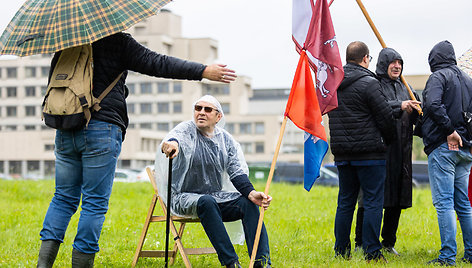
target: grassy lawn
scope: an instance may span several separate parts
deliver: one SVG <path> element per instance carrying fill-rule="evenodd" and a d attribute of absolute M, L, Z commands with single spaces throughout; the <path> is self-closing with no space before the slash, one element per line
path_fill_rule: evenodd
<path fill-rule="evenodd" d="M 359 267 L 386 266 L 381 264 L 366 264 L 361 253 L 355 252 L 351 260 L 335 259 L 333 251 L 334 241 L 334 220 L 337 198 L 337 188 L 315 186 L 310 192 L 306 192 L 301 185 L 273 184 L 270 193 L 274 199 L 270 209 L 266 212 L 265 221 L 269 236 L 273 267 Z M 10 181 L 0 180 L 0 267 L 36 267 L 37 255 L 40 247 L 39 234 L 44 216 L 54 191 L 54 181 Z M 132 260 L 152 196 L 152 186 L 147 183 L 124 183 L 116 182 L 114 187 L 110 202 L 110 209 L 107 214 L 100 240 L 100 250 L 95 260 L 95 267 L 130 267 Z M 396 248 L 401 254 L 400 258 L 386 253 L 389 267 L 423 267 L 427 261 L 437 257 L 440 243 L 436 214 L 432 204 L 429 188 L 420 188 L 413 191 L 413 208 L 404 211 L 401 218 Z M 60 249 L 55 267 L 70 267 L 71 251 L 79 216 L 77 212 L 72 219 L 65 240 Z M 144 247 L 146 249 L 163 249 L 165 224 L 151 224 Z M 186 230 L 188 235 L 183 241 L 186 246 L 211 246 L 199 224 L 190 224 Z M 191 256 L 190 260 L 194 267 L 221 267 L 215 254 L 205 256 Z M 163 258 L 140 258 L 137 267 L 163 267 L 164 263 Z M 245 246 L 235 246 L 243 267 L 247 267 L 249 262 Z M 462 236 L 458 224 L 458 258 L 463 256 Z M 174 267 L 185 267 L 179 255 Z M 256 183 L 256 189 L 263 190 L 265 185 Z M 458 266 L 467 266 L 459 261 Z M 351 238 L 353 243 L 354 229 Z"/>

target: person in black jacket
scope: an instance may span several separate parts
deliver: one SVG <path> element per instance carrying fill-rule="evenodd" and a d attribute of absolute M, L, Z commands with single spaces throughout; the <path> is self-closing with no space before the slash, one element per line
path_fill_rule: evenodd
<path fill-rule="evenodd" d="M 468 180 L 470 169 L 472 165 L 471 142 L 472 134 L 467 129 L 462 112 L 472 112 L 471 106 L 472 96 L 472 79 L 458 68 L 454 51 L 452 44 L 446 40 L 435 45 L 429 54 L 428 61 L 432 72 L 423 91 L 424 114 L 422 130 L 423 136 L 424 150 L 428 157 L 428 170 L 433 204 L 436 208 L 441 241 L 441 248 L 439 257 L 429 262 L 430 264 L 455 265 L 457 251 L 456 238 L 456 215 L 460 222 L 464 244 L 464 254 L 463 261 L 472 263 L 472 209 L 469 202 L 468 194 Z"/>
<path fill-rule="evenodd" d="M 126 100 L 128 93 L 125 82 L 129 70 L 157 77 L 196 80 L 207 79 L 227 83 L 235 80 L 236 76 L 234 72 L 223 65 L 216 64 L 208 66 L 156 53 L 144 47 L 127 33 L 118 33 L 99 40 L 92 44 L 94 62 L 93 77 L 93 93 L 96 98 L 122 73 L 121 78 L 100 104 L 101 110 L 92 113 L 92 118 L 87 127 L 76 131 L 68 131 L 56 130 L 55 149 L 56 159 L 55 163 L 56 175 L 55 180 L 56 186 L 54 196 L 47 211 L 40 234 L 42 242 L 38 260 L 38 267 L 52 267 L 72 215 L 76 212 L 81 201 L 81 213 L 73 246 L 72 259 L 72 267 L 92 267 L 95 255 L 99 250 L 98 242 L 108 206 L 117 161 L 128 124 Z M 57 63 L 60 52 L 54 55 L 51 65 L 51 73 Z"/>
<path fill-rule="evenodd" d="M 339 184 L 338 203 L 335 220 L 335 236 L 336 240 L 334 249 L 336 256 L 350 257 L 351 244 L 350 240 L 351 224 L 359 190 L 363 190 L 363 202 L 365 210 L 363 224 L 363 248 L 368 261 L 386 261 L 380 250 L 382 248 L 379 237 L 382 216 L 383 196 L 386 168 L 386 154 L 387 144 L 391 142 L 395 135 L 392 110 L 382 93 L 380 84 L 373 73 L 367 69 L 371 60 L 368 47 L 363 42 L 357 41 L 349 44 L 346 51 L 346 59 L 347 63 L 344 67 L 344 79 L 338 89 L 338 107 L 329 113 L 330 145 L 339 174 Z"/>
<path fill-rule="evenodd" d="M 412 156 L 413 124 L 417 120 L 420 101 L 411 100 L 407 88 L 402 83 L 400 78 L 403 68 L 403 60 L 400 54 L 392 48 L 385 48 L 380 51 L 376 68 L 376 73 L 381 83 L 382 91 L 393 111 L 396 136 L 393 142 L 388 145 L 387 154 L 387 166 L 384 196 L 384 207 L 383 224 L 381 234 L 383 239 L 382 244 L 383 248 L 388 252 L 396 255 L 400 255 L 394 248 L 401 210 L 412 206 Z M 356 226 L 356 243 L 360 243 L 362 235 L 362 221 L 359 220 Z M 362 219 L 363 208 L 358 208 L 357 220 Z M 417 94 L 414 98 L 418 99 Z"/>

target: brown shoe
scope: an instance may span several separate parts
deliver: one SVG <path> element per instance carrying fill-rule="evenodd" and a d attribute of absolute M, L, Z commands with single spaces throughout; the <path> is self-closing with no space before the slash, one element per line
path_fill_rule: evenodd
<path fill-rule="evenodd" d="M 367 263 L 384 263 L 384 264 L 388 263 L 388 262 L 381 252 L 380 254 L 376 255 L 376 257 L 372 258 L 366 258 Z"/>

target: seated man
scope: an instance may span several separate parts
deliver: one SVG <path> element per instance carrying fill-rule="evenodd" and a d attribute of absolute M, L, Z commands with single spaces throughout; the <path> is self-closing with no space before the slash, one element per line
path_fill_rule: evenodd
<path fill-rule="evenodd" d="M 265 209 L 269 207 L 272 198 L 261 192 L 256 192 L 248 177 L 248 168 L 241 149 L 239 145 L 229 133 L 222 128 L 224 123 L 224 115 L 220 104 L 214 97 L 207 95 L 199 99 L 194 106 L 193 121 L 182 122 L 169 132 L 161 146 L 162 153 L 157 152 L 156 165 L 157 174 L 166 174 L 167 163 L 164 156 L 173 158 L 173 169 L 171 210 L 174 215 L 198 217 L 209 239 L 216 251 L 220 262 L 227 267 L 241 267 L 236 253 L 223 223 L 242 219 L 244 231 L 248 251 L 251 255 L 259 217 L 259 205 Z M 263 225 L 254 267 L 270 267 L 269 246 L 267 233 Z M 167 189 L 167 185 L 161 185 L 160 190 Z M 162 195 L 166 201 L 167 192 Z"/>

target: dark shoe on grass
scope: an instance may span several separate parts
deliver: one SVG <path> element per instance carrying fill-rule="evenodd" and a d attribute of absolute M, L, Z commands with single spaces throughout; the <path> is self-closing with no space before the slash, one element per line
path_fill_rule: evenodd
<path fill-rule="evenodd" d="M 365 257 L 367 263 L 373 263 L 371 262 L 378 263 L 388 263 L 388 262 L 384 256 L 380 251 L 377 251 L 373 253 L 367 253 Z"/>
<path fill-rule="evenodd" d="M 226 265 L 226 268 L 242 268 L 242 267 L 237 259 L 236 261 L 230 264 Z"/>
<path fill-rule="evenodd" d="M 455 266 L 455 262 L 453 262 L 438 258 L 432 260 L 427 262 L 427 264 L 431 265 L 448 266 Z"/>
<path fill-rule="evenodd" d="M 470 257 L 463 256 L 465 257 L 461 258 L 461 261 L 469 264 L 472 264 L 472 258 Z"/>

